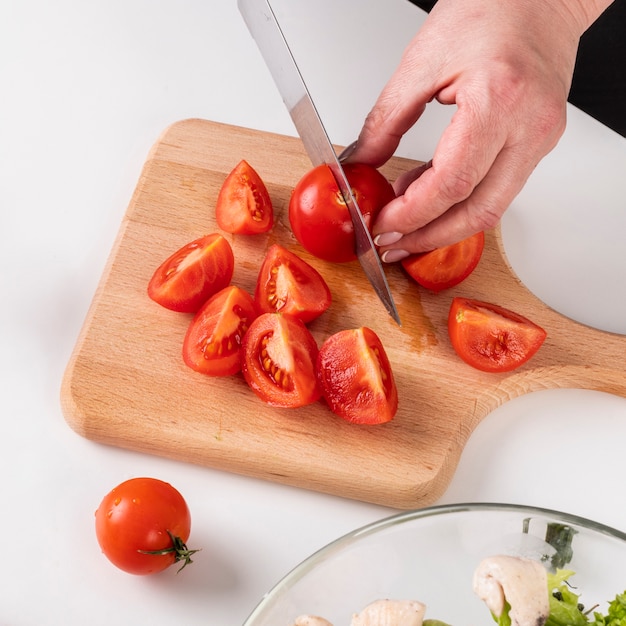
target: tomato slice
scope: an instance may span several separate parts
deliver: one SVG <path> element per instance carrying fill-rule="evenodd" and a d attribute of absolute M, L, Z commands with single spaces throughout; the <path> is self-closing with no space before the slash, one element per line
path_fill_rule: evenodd
<path fill-rule="evenodd" d="M 356 329 L 342 330 L 329 337 L 321 346 L 317 362 L 317 374 L 323 396 L 333 413 L 352 423 L 363 424 L 379 424 L 391 421 L 398 409 L 398 394 L 390 363 L 381 341 L 374 331 L 366 327 Z"/>
<path fill-rule="evenodd" d="M 315 339 L 301 320 L 286 314 L 263 313 L 251 325 L 243 340 L 242 373 L 247 383 L 260 399 L 272 406 L 288 408 L 302 407 L 319 399 L 321 394 L 317 384 L 315 366 L 318 350 Z"/>
<path fill-rule="evenodd" d="M 528 319 L 516 313 L 497 305 L 465 298 L 458 297 L 453 299 L 449 312 L 448 329 L 452 345 L 459 356 L 468 364 L 480 370 L 488 372 L 505 372 L 513 370 L 526 362 L 536 353 L 543 343 L 547 335 L 545 330 Z"/>
<path fill-rule="evenodd" d="M 425 288 L 437 292 L 450 288 L 460 283 L 472 273 L 481 258 L 484 247 L 484 232 L 479 232 L 457 243 L 439 248 L 429 252 L 409 256 L 401 261 L 402 265 L 412 279 Z"/>
<path fill-rule="evenodd" d="M 259 272 L 255 292 L 255 300 L 260 313 L 287 313 L 307 323 L 318 317 L 328 309 L 331 304 L 331 294 L 327 284 L 319 272 L 300 257 L 278 244 L 274 244 L 269 249 Z"/>
<path fill-rule="evenodd" d="M 151 299 L 168 309 L 179 312 L 195 313 L 209 297 L 230 284 L 234 270 L 234 255 L 229 242 L 220 234 L 214 233 L 195 240 L 182 247 L 163 262 L 157 269 L 148 284 L 148 294 Z"/>
<path fill-rule="evenodd" d="M 301 245 L 310 253 L 319 258 L 331 262 L 342 263 L 356 260 L 354 229 L 348 208 L 328 165 L 322 164 L 307 172 L 296 185 L 291 196 L 289 206 L 289 219 L 293 234 Z M 391 184 L 380 171 L 369 165 L 354 163 L 346 164 L 343 168 L 367 227 L 370 228 L 381 209 L 396 196 Z"/>
<path fill-rule="evenodd" d="M 230 173 L 225 180 L 218 195 L 216 206 L 216 220 L 218 225 L 222 230 L 234 234 L 257 234 L 269 231 L 273 225 L 273 206 L 267 189 L 259 174 L 243 159 Z"/>
<path fill-rule="evenodd" d="M 257 314 L 253 299 L 248 293 L 236 286 L 231 285 L 222 290 L 209 299 L 192 320 L 186 334 L 183 344 L 183 358 L 185 363 L 195 371 L 212 376 L 229 376 L 241 370 L 241 346 L 243 337 Z"/>

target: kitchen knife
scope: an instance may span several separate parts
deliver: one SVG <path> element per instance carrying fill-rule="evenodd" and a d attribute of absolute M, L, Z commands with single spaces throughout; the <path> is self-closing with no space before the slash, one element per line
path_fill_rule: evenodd
<path fill-rule="evenodd" d="M 354 227 L 357 257 L 369 281 L 388 312 L 397 323 L 402 324 L 378 255 L 371 237 L 348 181 L 286 40 L 270 4 L 268 0 L 238 0 L 239 10 L 270 71 L 297 130 L 313 166 L 328 164 L 345 199 Z"/>

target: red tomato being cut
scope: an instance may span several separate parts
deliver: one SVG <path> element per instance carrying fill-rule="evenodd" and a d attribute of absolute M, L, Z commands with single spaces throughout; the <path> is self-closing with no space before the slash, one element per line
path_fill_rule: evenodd
<path fill-rule="evenodd" d="M 266 313 L 259 316 L 251 325 L 243 340 L 242 373 L 249 386 L 261 400 L 272 406 L 287 408 L 297 408 L 311 403 L 321 398 L 316 378 L 315 367 L 318 350 L 316 341 L 302 321 L 289 315 L 274 313 Z"/>
<path fill-rule="evenodd" d="M 186 545 L 190 533 L 191 517 L 187 504 L 180 493 L 168 483 L 152 478 L 133 478 L 118 485 L 104 497 L 95 514 L 96 536 L 103 553 L 117 567 L 131 574 L 144 575 L 160 572 L 177 562 L 184 561 L 181 569 L 192 562 L 191 555 L 198 550 L 189 550 Z"/>
<path fill-rule="evenodd" d="M 450 288 L 460 283 L 472 273 L 481 258 L 484 247 L 484 233 L 480 232 L 457 243 L 450 245 L 425 253 L 412 255 L 401 261 L 403 267 L 415 282 L 427 289 L 437 292 Z"/>
<path fill-rule="evenodd" d="M 321 259 L 332 262 L 341 263 L 356 260 L 354 229 L 347 206 L 328 165 L 321 165 L 309 171 L 295 186 L 289 204 L 289 219 L 293 233 L 298 241 L 308 252 Z M 362 164 L 345 164 L 343 168 L 365 222 L 370 229 L 380 210 L 395 197 L 392 185 L 376 168 Z"/>
<path fill-rule="evenodd" d="M 307 323 L 318 317 L 328 309 L 331 303 L 331 293 L 325 281 L 318 271 L 294 253 L 275 243 L 269 249 L 260 270 L 255 291 L 255 301 L 260 312 L 267 313 L 284 313 L 289 314 Z"/>
<path fill-rule="evenodd" d="M 173 311 L 189 313 L 195 313 L 209 297 L 229 284 L 234 273 L 234 256 L 229 242 L 220 234 L 214 233 L 195 240 L 187 244 L 170 256 L 157 268 L 148 285 L 148 296 L 159 304 Z"/>
<path fill-rule="evenodd" d="M 352 423 L 363 424 L 381 424 L 392 420 L 398 409 L 398 394 L 389 360 L 379 337 L 369 328 L 363 327 L 358 329 L 342 330 L 329 337 L 320 348 L 317 363 L 317 374 L 323 396 L 333 413 Z"/>
<path fill-rule="evenodd" d="M 457 297 L 453 299 L 449 312 L 448 329 L 452 345 L 459 356 L 468 364 L 480 370 L 488 372 L 508 372 L 524 364 L 536 353 L 543 343 L 547 335 L 545 330 L 526 318 L 500 306 L 470 299 Z"/>
<path fill-rule="evenodd" d="M 231 285 L 220 291 L 207 301 L 191 322 L 183 342 L 183 358 L 185 363 L 195 371 L 212 376 L 227 376 L 237 373 L 241 368 L 241 346 L 243 337 L 257 314 L 253 299 L 248 293 L 236 286 Z"/>
<path fill-rule="evenodd" d="M 267 232 L 273 227 L 273 206 L 267 188 L 258 173 L 243 159 L 231 172 L 223 183 L 218 196 L 216 206 L 216 220 L 220 228 L 228 233 L 249 235 Z"/>

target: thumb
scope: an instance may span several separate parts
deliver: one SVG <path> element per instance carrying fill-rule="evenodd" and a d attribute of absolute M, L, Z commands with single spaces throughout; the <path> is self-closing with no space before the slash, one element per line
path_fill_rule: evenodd
<path fill-rule="evenodd" d="M 366 118 L 358 139 L 341 153 L 340 160 L 345 163 L 352 162 L 365 163 L 379 168 L 392 157 L 405 133 L 414 125 L 423 113 L 431 95 L 415 90 L 415 76 L 410 77 L 406 68 L 401 64 L 383 90 Z"/>

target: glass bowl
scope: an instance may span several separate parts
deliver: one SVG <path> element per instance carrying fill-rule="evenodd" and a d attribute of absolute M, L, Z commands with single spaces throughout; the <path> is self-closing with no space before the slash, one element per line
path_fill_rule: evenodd
<path fill-rule="evenodd" d="M 325 618 L 336 626 L 349 626 L 351 617 L 373 601 L 386 598 L 398 600 L 418 600 L 426 605 L 426 619 L 436 619 L 456 626 L 494 624 L 488 608 L 472 591 L 473 572 L 484 557 L 500 554 L 520 556 L 541 560 L 548 569 L 561 568 L 575 571 L 570 581 L 580 595 L 580 600 L 588 609 L 595 605 L 603 612 L 615 595 L 626 591 L 626 533 L 580 517 L 546 509 L 504 504 L 460 504 L 439 506 L 398 514 L 355 530 L 324 547 L 295 568 L 267 593 L 246 621 L 244 626 L 291 626 L 298 615 L 311 614 Z"/>

